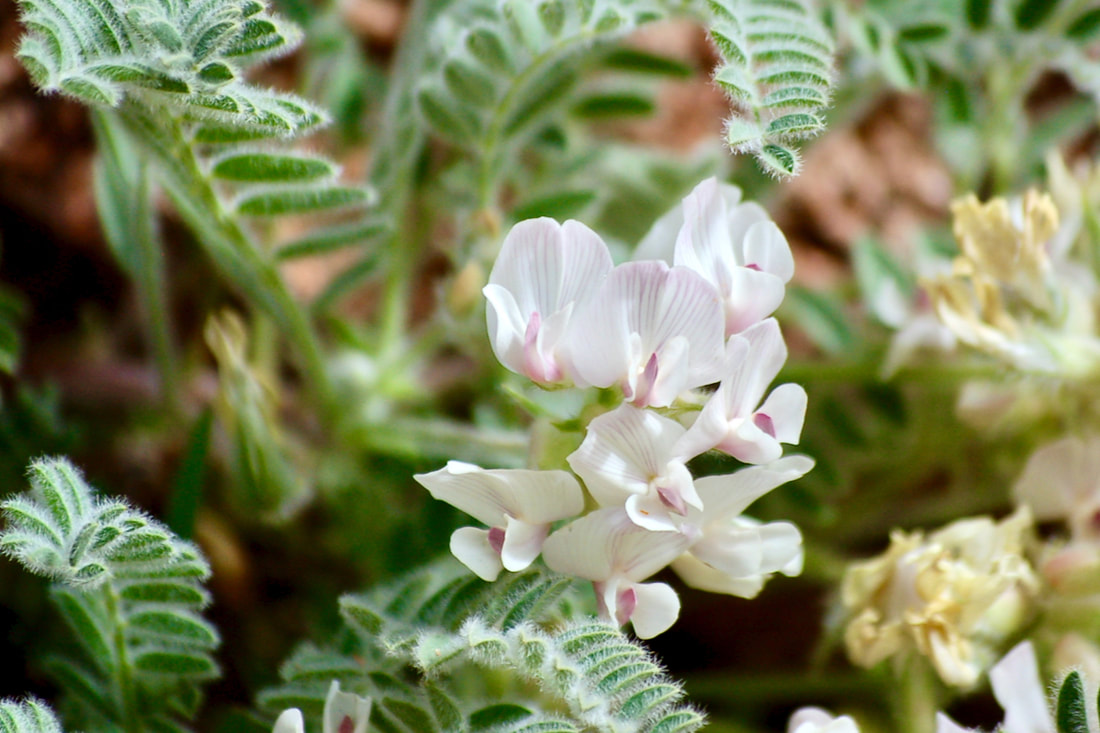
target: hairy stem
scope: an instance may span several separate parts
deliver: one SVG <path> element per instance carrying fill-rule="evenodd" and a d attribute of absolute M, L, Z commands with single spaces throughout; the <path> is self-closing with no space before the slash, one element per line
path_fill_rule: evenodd
<path fill-rule="evenodd" d="M 102 591 L 108 616 L 113 629 L 113 643 L 117 664 L 113 681 L 116 686 L 122 720 L 119 721 L 126 733 L 143 733 L 144 728 L 141 722 L 137 689 L 126 640 L 126 621 L 121 612 L 119 595 L 110 583 L 105 583 Z"/>

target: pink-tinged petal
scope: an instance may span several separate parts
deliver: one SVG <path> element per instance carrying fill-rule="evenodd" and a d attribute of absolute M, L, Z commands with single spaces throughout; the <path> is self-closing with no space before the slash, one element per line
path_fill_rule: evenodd
<path fill-rule="evenodd" d="M 636 582 L 643 580 L 664 567 L 683 552 L 690 542 L 689 538 L 678 532 L 651 532 L 635 525 L 623 509 L 610 508 L 595 511 L 554 532 L 543 545 L 543 558 L 550 568 L 558 572 L 594 581 L 605 582 L 614 577 Z"/>
<path fill-rule="evenodd" d="M 671 532 L 679 530 L 679 524 L 672 516 L 678 513 L 673 510 L 656 495 L 632 495 L 627 498 L 623 505 L 627 514 L 636 525 L 647 530 L 657 532 Z"/>
<path fill-rule="evenodd" d="M 558 360 L 557 353 L 570 314 L 577 303 L 590 297 L 611 269 L 612 263 L 607 247 L 594 232 L 578 222 L 569 221 L 562 225 L 551 219 L 542 218 L 521 222 L 513 227 L 504 242 L 484 292 L 488 300 L 487 323 L 494 352 L 505 367 L 544 383 L 560 381 L 566 368 Z"/>
<path fill-rule="evenodd" d="M 485 530 L 472 527 L 466 527 L 456 530 L 452 535 L 450 541 L 450 550 L 452 555 L 479 577 L 490 582 L 496 579 L 503 568 L 500 552 L 493 547 L 494 543 L 490 541 L 490 530 Z"/>
<path fill-rule="evenodd" d="M 743 265 L 751 269 L 755 269 L 774 275 L 785 283 L 790 281 L 794 273 L 794 259 L 786 238 L 776 224 L 770 220 L 754 222 L 745 233 L 743 241 Z"/>
<path fill-rule="evenodd" d="M 773 462 L 782 456 L 782 446 L 774 435 L 774 427 L 769 420 L 755 421 L 753 415 L 746 419 L 734 420 L 733 428 L 718 445 L 718 449 L 746 463 L 755 464 L 764 464 Z"/>
<path fill-rule="evenodd" d="M 762 575 L 734 578 L 713 568 L 691 555 L 685 554 L 669 565 L 689 587 L 710 592 L 719 593 L 745 598 L 754 598 L 763 587 L 765 579 Z"/>
<path fill-rule="evenodd" d="M 1025 503 L 1031 508 L 1035 517 L 1041 520 L 1070 519 L 1076 510 L 1095 503 L 1100 497 L 1100 438 L 1092 436 L 1086 439 L 1070 436 L 1043 445 L 1031 455 L 1013 490 L 1018 502 Z"/>
<path fill-rule="evenodd" d="M 283 711 L 276 720 L 272 733 L 305 733 L 305 726 L 303 716 L 300 710 L 296 708 L 292 708 Z"/>
<path fill-rule="evenodd" d="M 445 467 L 433 472 L 414 476 L 436 499 L 445 501 L 489 526 L 504 526 L 509 516 L 534 524 L 548 523 L 573 516 L 583 511 L 583 492 L 573 477 L 567 471 L 543 471 L 516 469 L 483 469 L 475 465 L 457 461 L 449 461 Z"/>
<path fill-rule="evenodd" d="M 738 333 L 768 317 L 779 307 L 785 295 L 785 285 L 783 280 L 773 274 L 742 267 L 734 270 L 731 274 L 731 288 L 725 300 L 725 334 Z"/>
<path fill-rule="evenodd" d="M 704 527 L 713 522 L 721 523 L 738 516 L 757 499 L 779 486 L 803 476 L 813 468 L 815 461 L 805 456 L 795 455 L 782 458 L 769 464 L 748 467 L 731 474 L 696 479 L 695 486 L 706 511 L 688 516 L 690 520 Z"/>
<path fill-rule="evenodd" d="M 500 558 L 504 568 L 513 572 L 525 569 L 537 558 L 549 531 L 549 524 L 531 524 L 508 517 L 500 553 Z"/>
<path fill-rule="evenodd" d="M 371 699 L 354 694 L 342 692 L 338 681 L 333 680 L 326 698 L 323 714 L 323 733 L 365 733 L 370 716 L 371 706 Z"/>
<path fill-rule="evenodd" d="M 712 178 L 701 183 L 683 200 L 684 224 L 677 237 L 674 259 L 675 264 L 687 267 L 701 274 L 717 288 L 723 297 L 727 295 L 731 284 L 730 273 L 739 265 L 734 254 L 734 243 L 730 236 L 728 212 L 724 200 L 720 195 L 717 180 Z"/>
<path fill-rule="evenodd" d="M 632 586 L 635 597 L 635 607 L 629 619 L 637 636 L 642 639 L 653 638 L 670 628 L 677 619 L 680 611 L 680 601 L 674 590 L 665 583 L 639 583 Z"/>
<path fill-rule="evenodd" d="M 994 695 L 1005 711 L 1005 717 L 1002 729 L 1005 733 L 1034 733 L 1055 730 L 1047 704 L 1045 689 L 1038 675 L 1038 667 L 1033 647 L 1027 640 L 1018 644 L 990 670 L 989 676 Z"/>
<path fill-rule="evenodd" d="M 638 391 L 639 378 L 644 376 L 653 356 L 657 356 L 656 371 L 643 384 L 651 387 L 674 377 L 685 390 L 717 381 L 723 368 L 723 318 L 717 292 L 702 276 L 685 268 L 670 268 L 662 262 L 629 262 L 612 269 L 600 291 L 572 321 L 568 339 L 572 365 L 581 381 L 599 387 L 620 384 L 631 396 Z M 669 347 L 670 352 L 662 354 L 669 342 L 677 338 L 684 339 L 688 348 L 685 358 L 682 346 Z M 661 358 L 676 362 L 676 374 L 667 374 Z M 671 387 L 656 390 L 653 398 L 666 399 Z"/>
<path fill-rule="evenodd" d="M 799 442 L 804 422 L 808 399 L 804 388 L 799 384 L 790 383 L 781 385 L 772 391 L 764 403 L 756 412 L 755 416 L 767 416 L 773 428 L 771 435 L 781 443 L 795 444 Z"/>
<path fill-rule="evenodd" d="M 681 424 L 650 411 L 625 404 L 594 419 L 589 423 L 587 435 L 579 448 L 566 459 L 574 472 L 583 479 L 590 493 L 603 506 L 621 505 L 628 495 L 644 495 L 650 492 L 652 481 L 666 476 L 666 483 L 679 479 L 682 485 L 683 474 L 674 470 L 670 476 L 669 464 L 675 457 L 672 448 L 685 431 Z"/>

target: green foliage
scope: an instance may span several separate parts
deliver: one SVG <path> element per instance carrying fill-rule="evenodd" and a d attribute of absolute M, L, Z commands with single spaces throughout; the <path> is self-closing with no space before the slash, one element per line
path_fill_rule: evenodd
<path fill-rule="evenodd" d="M 664 15 L 659 5 L 649 0 L 537 0 L 507 0 L 500 2 L 469 3 L 465 18 L 456 13 L 442 16 L 432 29 L 433 47 L 440 50 L 431 62 L 431 72 L 419 84 L 416 101 L 421 116 L 434 132 L 481 160 L 483 187 L 508 159 L 506 154 L 542 128 L 554 112 L 570 101 L 584 67 L 608 52 L 613 43 L 635 27 Z M 607 99 L 601 104 L 589 101 L 589 110 L 608 112 Z M 636 98 L 627 103 L 638 112 Z M 618 99 L 618 114 L 624 101 Z"/>
<path fill-rule="evenodd" d="M 372 724 L 380 730 L 422 732 L 453 730 L 535 732 L 612 731 L 694 731 L 703 725 L 703 715 L 679 704 L 682 693 L 644 649 L 613 626 L 580 615 L 574 580 L 533 568 L 487 585 L 450 561 L 439 563 L 385 587 L 340 599 L 341 613 L 352 634 L 338 652 L 304 645 L 281 669 L 284 684 L 261 695 L 261 705 L 274 711 L 294 704 L 311 715 L 319 713 L 331 679 L 373 698 Z M 482 686 L 489 677 L 508 688 L 506 696 Z M 493 675 L 471 673 L 475 669 L 495 671 Z M 416 683 L 408 682 L 410 672 L 416 672 Z"/>
<path fill-rule="evenodd" d="M 8 699 L 0 701 L 0 733 L 63 733 L 62 727 L 51 709 L 45 703 L 33 698 L 21 701 Z"/>
<path fill-rule="evenodd" d="M 713 78 L 735 104 L 735 114 L 727 121 L 726 140 L 733 152 L 754 154 L 766 172 L 780 178 L 796 175 L 800 167 L 800 153 L 791 145 L 795 141 L 816 135 L 824 129 L 823 113 L 828 103 L 832 86 L 833 43 L 813 4 L 804 0 L 710 0 L 711 16 L 710 33 L 723 59 Z"/>
<path fill-rule="evenodd" d="M 217 631 L 198 614 L 211 600 L 202 584 L 211 571 L 198 550 L 155 520 L 119 501 L 96 497 L 77 469 L 65 459 L 36 460 L 29 469 L 31 490 L 2 504 L 7 526 L 0 536 L 0 549 L 32 572 L 53 579 L 52 598 L 85 655 L 85 660 L 57 660 L 50 667 L 69 696 L 80 724 L 99 729 L 112 725 L 127 729 L 184 730 L 178 719 L 192 717 L 201 699 L 199 684 L 219 674 L 212 653 L 219 643 Z"/>
<path fill-rule="evenodd" d="M 255 86 L 245 79 L 249 67 L 293 50 L 301 38 L 297 29 L 270 12 L 260 0 L 203 0 L 176 2 L 61 0 L 57 2 L 21 1 L 22 19 L 28 30 L 18 53 L 40 88 L 63 93 L 104 111 L 99 126 L 108 151 L 101 166 L 98 189 L 106 230 L 124 265 L 139 274 L 144 291 L 155 293 L 155 259 L 125 243 L 145 241 L 115 214 L 126 201 L 149 201 L 141 190 L 153 182 L 163 185 L 221 273 L 253 302 L 283 326 L 315 393 L 325 404 L 332 398 L 315 334 L 277 272 L 269 243 L 261 242 L 268 218 L 289 215 L 338 213 L 370 204 L 374 194 L 364 187 L 340 185 L 337 166 L 314 154 L 279 152 L 285 141 L 313 130 L 327 119 L 317 107 L 295 96 Z M 118 179 L 115 162 L 132 145 L 154 167 L 150 181 Z M 172 361 L 160 344 L 162 371 Z"/>
<path fill-rule="evenodd" d="M 1058 733 L 1087 733 L 1090 729 L 1088 723 L 1087 707 L 1083 682 L 1079 672 L 1073 671 L 1064 679 L 1058 694 L 1056 706 L 1056 722 Z"/>

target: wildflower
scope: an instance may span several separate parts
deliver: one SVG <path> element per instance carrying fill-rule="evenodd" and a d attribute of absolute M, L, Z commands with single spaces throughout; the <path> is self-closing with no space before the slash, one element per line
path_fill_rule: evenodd
<path fill-rule="evenodd" d="M 580 486 L 568 472 L 502 469 L 488 470 L 464 462 L 449 461 L 443 469 L 413 477 L 437 499 L 447 502 L 489 526 L 488 530 L 471 527 L 460 528 L 452 534 L 450 548 L 454 556 L 484 580 L 494 581 L 501 570 L 518 571 L 527 567 L 538 557 L 552 522 L 577 515 L 583 510 L 584 498 Z"/>
<path fill-rule="evenodd" d="M 636 525 L 622 508 L 600 509 L 574 521 L 550 535 L 543 548 L 543 557 L 549 567 L 554 571 L 593 581 L 601 617 L 622 624 L 630 622 L 639 638 L 651 638 L 668 629 L 678 617 L 680 605 L 675 591 L 665 583 L 641 583 L 684 552 L 691 540 L 681 532 L 652 532 Z"/>
<path fill-rule="evenodd" d="M 742 202 L 740 189 L 710 178 L 697 185 L 678 207 L 662 216 L 639 245 L 634 259 L 658 258 L 697 271 L 717 288 L 724 306 L 726 335 L 737 333 L 771 315 L 780 304 L 785 294 L 785 284 L 793 277 L 794 263 L 787 240 L 762 207 L 752 202 Z"/>
<path fill-rule="evenodd" d="M 801 573 L 803 556 L 800 533 L 794 525 L 786 522 L 763 523 L 740 514 L 757 499 L 778 486 L 801 477 L 813 467 L 814 461 L 804 456 L 789 456 L 766 466 L 753 466 L 728 475 L 705 477 L 697 480 L 694 485 L 703 503 L 703 510 L 690 509 L 684 522 L 685 532 L 693 539 L 688 551 L 670 565 L 688 585 L 699 589 L 750 598 L 756 595 L 771 574 L 777 572 L 792 576 Z"/>
<path fill-rule="evenodd" d="M 1073 540 L 1100 544 L 1100 436 L 1091 435 L 1086 438 L 1066 437 L 1040 447 L 1030 457 L 1023 472 L 1014 486 L 1014 493 L 1018 502 L 1027 505 L 1039 521 L 1064 520 L 1068 526 Z"/>
<path fill-rule="evenodd" d="M 638 526 L 657 531 L 677 530 L 673 515 L 685 516 L 689 505 L 698 509 L 703 508 L 684 460 L 691 457 L 678 454 L 673 448 L 686 431 L 679 423 L 650 411 L 625 404 L 592 420 L 582 445 L 567 459 L 572 469 L 583 479 L 590 494 L 603 507 L 624 507 L 631 520 Z"/>
<path fill-rule="evenodd" d="M 798 443 L 808 402 L 804 388 L 796 384 L 785 384 L 778 387 L 760 404 L 766 390 L 787 358 L 787 351 L 777 322 L 770 318 L 729 339 L 726 355 L 730 370 L 706 404 L 678 447 L 683 452 L 696 455 L 712 448 L 717 448 L 746 463 L 766 463 L 778 459 L 782 454 L 781 443 Z"/>
<path fill-rule="evenodd" d="M 1024 508 L 999 523 L 985 517 L 959 520 L 931 534 L 892 532 L 890 547 L 883 556 L 850 566 L 842 585 L 842 600 L 851 618 L 844 635 L 850 659 L 867 668 L 888 657 L 914 650 L 928 658 L 946 684 L 963 687 L 972 685 L 995 658 L 998 646 L 1026 622 L 1038 590 L 1039 581 L 1023 554 L 1025 538 L 1031 527 L 1031 517 Z"/>
<path fill-rule="evenodd" d="M 996 729 L 1004 733 L 1054 733 L 1057 729 L 1051 716 L 1044 687 L 1040 680 L 1034 650 L 1030 642 L 1025 641 L 1018 644 L 990 669 L 989 676 L 994 696 L 1005 712 L 1004 722 Z M 938 713 L 936 733 L 967 733 L 967 729 L 961 727 L 943 713 Z"/>
<path fill-rule="evenodd" d="M 323 733 L 366 733 L 371 711 L 371 699 L 340 691 L 340 683 L 333 679 L 326 698 L 323 714 Z M 304 733 L 305 729 L 302 713 L 298 708 L 290 708 L 281 713 L 274 726 L 273 733 Z"/>
<path fill-rule="evenodd" d="M 804 707 L 794 712 L 788 722 L 787 733 L 859 733 L 859 728 L 855 721 L 849 716 L 833 716 L 823 709 L 814 707 Z"/>
<path fill-rule="evenodd" d="M 579 222 L 569 221 L 562 224 L 546 217 L 517 223 L 506 237 L 483 292 L 488 301 L 487 322 L 492 348 L 499 361 L 509 369 L 542 384 L 558 383 L 564 380 L 569 372 L 567 358 L 561 349 L 570 321 L 579 305 L 597 289 L 613 266 L 606 246 L 597 234 Z"/>
<path fill-rule="evenodd" d="M 571 322 L 568 343 L 577 382 L 600 387 L 620 385 L 627 401 L 639 406 L 669 406 L 682 392 L 719 381 L 723 365 L 723 314 L 717 290 L 698 273 L 682 267 L 670 267 L 662 261 L 628 262 L 613 269 L 595 297 L 588 301 Z"/>

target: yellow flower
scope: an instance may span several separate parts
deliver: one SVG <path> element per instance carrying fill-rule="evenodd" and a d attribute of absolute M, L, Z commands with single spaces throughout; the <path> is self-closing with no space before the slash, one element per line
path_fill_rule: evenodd
<path fill-rule="evenodd" d="M 849 657 L 858 665 L 870 667 L 885 659 L 914 651 L 928 658 L 946 684 L 963 687 L 973 685 L 988 666 L 997 659 L 999 646 L 1028 620 L 1040 583 L 1023 552 L 1033 521 L 1025 508 L 1000 522 L 984 517 L 959 520 L 925 537 L 923 533 L 895 531 L 885 555 L 850 566 L 842 584 L 842 600 L 850 619 L 845 635 Z"/>

